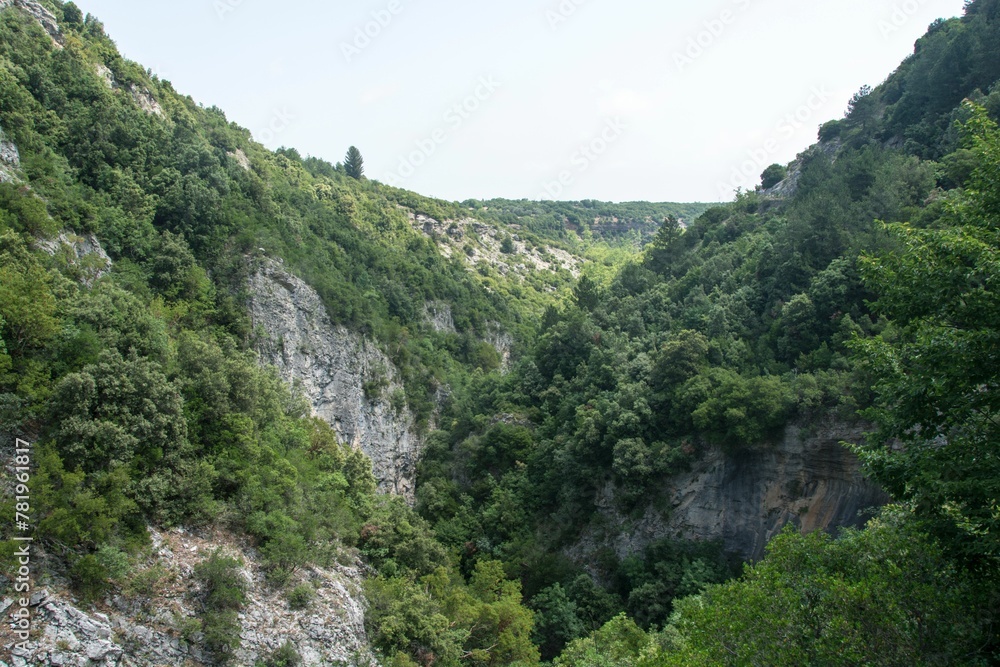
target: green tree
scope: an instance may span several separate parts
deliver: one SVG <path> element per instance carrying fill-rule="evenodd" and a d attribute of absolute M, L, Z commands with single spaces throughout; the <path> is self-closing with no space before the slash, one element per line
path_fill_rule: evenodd
<path fill-rule="evenodd" d="M 72 2 L 68 2 L 63 7 L 63 19 L 65 22 L 75 26 L 79 26 L 83 24 L 83 13 L 76 4 Z"/>
<path fill-rule="evenodd" d="M 578 617 L 576 604 L 571 600 L 562 586 L 558 583 L 541 591 L 531 599 L 531 606 L 536 610 L 535 636 L 543 658 L 550 659 L 558 655 L 566 644 L 584 634 L 584 627 Z"/>
<path fill-rule="evenodd" d="M 350 146 L 345 156 L 344 167 L 345 171 L 348 176 L 354 179 L 361 180 L 364 174 L 364 162 L 361 153 L 355 146 Z"/>
<path fill-rule="evenodd" d="M 240 571 L 242 563 L 235 558 L 224 555 L 217 549 L 205 560 L 195 566 L 194 573 L 202 588 L 203 622 L 204 643 L 211 653 L 216 664 L 223 665 L 231 663 L 241 643 L 239 614 L 246 603 L 246 581 Z"/>
<path fill-rule="evenodd" d="M 984 639 L 984 620 L 974 603 L 982 598 L 975 582 L 951 563 L 938 543 L 916 530 L 907 512 L 892 507 L 862 530 L 851 530 L 835 540 L 821 530 L 804 537 L 790 526 L 770 543 L 767 558 L 750 568 L 741 580 L 709 587 L 702 595 L 681 600 L 662 643 L 669 647 L 652 665 L 675 665 L 766 666 L 829 665 L 915 666 L 981 664 L 976 657 Z"/>
<path fill-rule="evenodd" d="M 41 347 L 55 336 L 59 323 L 57 316 L 57 300 L 52 289 L 53 278 L 29 251 L 20 237 L 8 231 L 0 235 L 0 315 L 3 326 L 0 333 L 6 342 L 7 352 L 13 356 L 20 356 L 35 348 Z"/>
<path fill-rule="evenodd" d="M 164 455 L 186 446 L 187 430 L 181 397 L 155 363 L 140 359 L 126 360 L 112 350 L 102 353 L 99 362 L 63 379 L 56 388 L 52 403 L 52 432 L 59 451 L 71 467 L 90 472 L 112 470 L 120 466 L 135 465 L 136 469 L 147 475 L 153 474 Z"/>
<path fill-rule="evenodd" d="M 944 534 L 951 534 L 952 544 L 973 555 L 994 560 L 1000 557 L 1000 459 L 996 456 L 996 443 L 1000 438 L 1000 394 L 994 388 L 1000 386 L 1000 175 L 1000 130 L 978 107 L 966 127 L 968 142 L 978 157 L 978 166 L 963 197 L 936 228 L 920 229 L 900 223 L 885 227 L 898 244 L 892 252 L 864 257 L 862 266 L 865 283 L 880 296 L 876 308 L 895 323 L 882 335 L 855 343 L 857 349 L 875 379 L 876 405 L 868 414 L 880 427 L 858 450 L 870 473 L 897 499 L 913 502 L 918 514 Z"/>
<path fill-rule="evenodd" d="M 651 246 L 647 252 L 647 259 L 650 269 L 661 274 L 671 273 L 676 267 L 672 266 L 678 261 L 685 248 L 683 240 L 684 230 L 678 218 L 671 215 L 664 219 Z"/>
<path fill-rule="evenodd" d="M 583 275 L 574 288 L 573 293 L 575 301 L 578 307 L 583 310 L 592 311 L 600 304 L 601 298 L 598 284 L 589 275 Z"/>
<path fill-rule="evenodd" d="M 766 190 L 772 188 L 783 180 L 787 174 L 787 169 L 783 166 L 777 163 L 771 165 L 765 169 L 761 175 L 761 187 Z"/>

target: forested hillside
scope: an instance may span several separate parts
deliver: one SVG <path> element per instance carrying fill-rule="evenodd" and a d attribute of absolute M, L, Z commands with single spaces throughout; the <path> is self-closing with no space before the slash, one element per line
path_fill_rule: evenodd
<path fill-rule="evenodd" d="M 1000 201 L 1000 0 L 970 1 L 964 18 L 935 23 L 885 83 L 858 92 L 844 118 L 819 127 L 819 141 L 788 166 L 769 169 L 762 186 L 724 205 L 578 202 L 438 201 L 366 179 L 357 170 L 285 149 L 269 152 L 217 108 L 205 108 L 120 54 L 98 20 L 71 3 L 19 0 L 0 10 L 0 442 L 8 453 L 15 436 L 33 442 L 31 515 L 40 580 L 69 587 L 81 605 L 151 605 L 163 586 L 150 573 L 154 529 L 223 530 L 253 545 L 271 588 L 307 609 L 312 589 L 300 579 L 307 566 L 360 565 L 366 573 L 367 635 L 385 665 L 612 665 L 993 664 L 1000 659 L 993 611 L 1000 606 L 995 392 L 998 318 L 996 248 Z M 851 447 L 894 501 L 864 528 L 801 536 L 790 526 L 760 563 L 746 567 L 721 544 L 665 535 L 623 555 L 606 512 L 631 519 L 672 510 L 666 483 L 712 453 L 737 461 L 774 449 L 792 424 L 804 431 L 830 421 L 873 433 Z M 264 333 L 250 323 L 250 279 L 263 266 L 281 266 L 315 289 L 331 321 L 379 347 L 400 375 L 401 391 L 392 404 L 410 411 L 422 443 L 415 504 L 377 494 L 370 461 L 310 413 L 307 397 L 259 360 Z M 169 630 L 219 665 L 235 660 L 247 598 L 238 560 L 219 552 L 196 565 L 198 618 L 173 620 Z M 0 523 L 0 569 L 17 572 L 17 524 Z M 290 643 L 261 664 L 295 664 L 301 657 Z M 7 480 L 0 515 L 15 516 L 15 485 Z M 585 560 L 577 547 L 596 533 L 604 536 Z M 508 359 L 494 342 L 499 331 L 511 342 Z"/>

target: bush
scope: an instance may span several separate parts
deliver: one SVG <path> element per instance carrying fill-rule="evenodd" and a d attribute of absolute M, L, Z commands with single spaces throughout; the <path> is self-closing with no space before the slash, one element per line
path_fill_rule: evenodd
<path fill-rule="evenodd" d="M 246 600 L 245 590 L 246 583 L 239 571 L 241 562 L 235 558 L 224 556 L 217 549 L 209 558 L 195 566 L 195 575 L 203 587 L 203 620 L 204 646 L 212 653 L 215 664 L 224 665 L 232 661 L 235 652 L 240 646 L 240 624 L 238 615 Z"/>
<path fill-rule="evenodd" d="M 283 645 L 271 653 L 263 663 L 258 663 L 266 667 L 296 667 L 302 663 L 302 657 L 291 642 L 286 641 Z"/>
<path fill-rule="evenodd" d="M 764 170 L 760 177 L 762 181 L 761 186 L 765 190 L 773 187 L 785 179 L 787 172 L 786 168 L 779 164 L 772 164 Z"/>
<path fill-rule="evenodd" d="M 108 590 L 108 572 L 96 555 L 87 555 L 78 559 L 69 572 L 74 590 L 85 602 L 92 602 L 98 599 Z"/>
<path fill-rule="evenodd" d="M 315 590 L 310 583 L 306 582 L 296 586 L 286 594 L 290 609 L 299 610 L 307 608 L 312 602 L 316 596 Z"/>

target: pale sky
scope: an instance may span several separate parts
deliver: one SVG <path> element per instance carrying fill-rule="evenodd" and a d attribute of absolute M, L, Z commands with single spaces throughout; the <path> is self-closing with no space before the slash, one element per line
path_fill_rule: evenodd
<path fill-rule="evenodd" d="M 217 105 L 270 149 L 285 146 L 337 163 L 352 143 L 363 152 L 367 176 L 449 201 L 491 197 L 669 201 L 713 201 L 729 199 L 736 186 L 754 187 L 767 164 L 787 162 L 815 141 L 818 125 L 842 115 L 850 98 L 863 84 L 877 85 L 907 56 L 933 19 L 962 15 L 963 0 L 716 0 L 695 3 L 669 0 L 361 0 L 352 3 L 298 0 L 76 0 L 82 10 L 98 16 L 125 56 L 142 64 L 205 106 Z"/>

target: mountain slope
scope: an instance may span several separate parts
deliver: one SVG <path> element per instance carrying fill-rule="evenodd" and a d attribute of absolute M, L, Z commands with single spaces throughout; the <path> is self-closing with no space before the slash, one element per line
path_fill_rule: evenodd
<path fill-rule="evenodd" d="M 784 182 L 722 205 L 573 202 L 442 202 L 346 175 L 344 169 L 290 149 L 268 152 L 216 108 L 206 109 L 119 55 L 98 21 L 67 2 L 16 0 L 0 4 L 0 433 L 7 453 L 15 437 L 32 441 L 32 518 L 39 575 L 88 604 L 128 617 L 156 574 L 155 533 L 182 526 L 203 541 L 220 527 L 247 543 L 268 598 L 309 603 L 302 572 L 365 563 L 366 633 L 386 664 L 535 664 L 572 644 L 563 661 L 605 645 L 604 623 L 625 612 L 607 631 L 660 660 L 676 629 L 646 634 L 667 623 L 680 599 L 726 582 L 781 524 L 830 529 L 859 521 L 852 511 L 884 499 L 858 476 L 857 462 L 833 444 L 866 428 L 857 413 L 876 399 L 869 368 L 856 362 L 851 341 L 891 338 L 897 329 L 870 304 L 877 297 L 858 260 L 863 252 L 890 255 L 900 247 L 874 220 L 943 226 L 983 161 L 950 124 L 975 115 L 961 98 L 975 98 L 996 115 L 997 0 L 976 0 L 963 19 L 936 24 L 886 84 L 856 97 L 846 118 L 820 128 L 820 143 L 798 157 Z M 173 627 L 193 649 L 178 656 L 225 662 L 240 652 L 241 615 L 263 592 L 242 585 L 240 554 L 207 540 Z M 928 579 L 936 613 L 960 603 L 963 618 L 977 611 L 938 592 L 969 590 L 967 577 L 930 538 L 884 515 L 877 531 L 827 551 L 822 537 L 778 540 L 779 554 L 822 554 L 839 564 L 887 545 L 921 544 L 929 559 L 892 551 L 917 572 L 944 572 Z M 885 572 L 865 570 L 851 596 L 886 590 L 871 608 L 910 598 L 910 588 L 881 588 Z M 17 526 L 0 527 L 0 565 L 17 572 Z M 416 508 L 375 492 L 377 483 L 416 498 Z M 10 465 L 3 511 L 16 510 Z M 989 645 L 972 630 L 954 646 Z M 678 606 L 697 617 L 697 597 Z"/>

